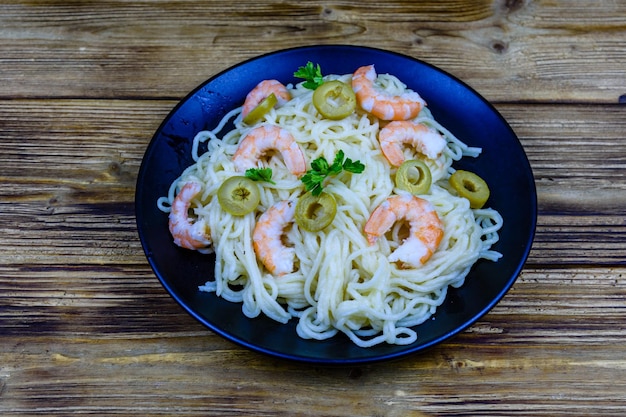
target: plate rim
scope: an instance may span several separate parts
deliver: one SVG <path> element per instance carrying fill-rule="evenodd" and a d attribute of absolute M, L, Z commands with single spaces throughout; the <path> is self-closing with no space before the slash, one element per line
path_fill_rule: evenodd
<path fill-rule="evenodd" d="M 135 213 L 137 229 L 142 248 L 152 270 L 167 293 L 189 314 L 211 331 L 238 345 L 253 351 L 272 357 L 303 363 L 322 365 L 350 365 L 374 363 L 398 359 L 427 350 L 463 332 L 494 308 L 512 287 L 524 268 L 534 242 L 537 224 L 537 192 L 532 168 L 519 138 L 510 125 L 490 101 L 485 98 L 467 83 L 448 72 L 428 62 L 402 53 L 364 45 L 325 44 L 315 45 L 297 46 L 264 53 L 244 60 L 228 67 L 211 76 L 197 86 L 176 103 L 161 122 L 147 145 L 138 171 L 135 192 Z M 528 238 L 524 243 L 520 260 L 504 286 L 486 305 L 462 324 L 429 342 L 393 353 L 355 358 L 318 358 L 295 353 L 287 353 L 274 350 L 246 341 L 211 322 L 184 302 L 181 296 L 174 291 L 159 271 L 152 255 L 149 251 L 141 221 L 144 215 L 139 209 L 144 205 L 140 198 L 148 157 L 155 151 L 157 138 L 171 118 L 190 100 L 208 85 L 228 73 L 256 61 L 294 52 L 298 53 L 313 50 L 322 50 L 348 49 L 353 52 L 366 51 L 386 55 L 391 55 L 423 65 L 457 83 L 487 106 L 492 114 L 496 116 L 514 139 L 519 143 L 532 184 L 529 205 L 531 214 Z"/>

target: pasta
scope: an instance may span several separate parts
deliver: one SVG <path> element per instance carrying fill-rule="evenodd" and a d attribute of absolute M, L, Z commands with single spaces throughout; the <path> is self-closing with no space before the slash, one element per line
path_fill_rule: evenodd
<path fill-rule="evenodd" d="M 185 183 L 192 181 L 202 184 L 202 193 L 192 201 L 193 216 L 209 224 L 212 246 L 198 250 L 205 253 L 214 252 L 216 257 L 214 277 L 198 288 L 233 302 L 241 303 L 243 314 L 252 318 L 262 314 L 281 323 L 297 320 L 296 332 L 301 338 L 323 340 L 343 333 L 361 348 L 382 344 L 411 344 L 419 337 L 412 328 L 431 317 L 444 300 L 449 287 L 460 287 L 471 268 L 479 259 L 496 261 L 502 256 L 491 248 L 497 241 L 503 218 L 491 208 L 471 209 L 468 200 L 457 195 L 447 181 L 453 172 L 452 163 L 464 157 L 477 157 L 482 150 L 467 146 L 437 122 L 425 107 L 414 120 L 438 131 L 445 138 L 446 146 L 438 158 L 425 160 L 432 175 L 432 184 L 428 192 L 419 196 L 431 204 L 441 221 L 443 232 L 438 248 L 424 265 L 416 268 L 389 261 L 389 256 L 403 243 L 407 233 L 406 223 L 398 222 L 381 238 L 372 245 L 363 230 L 374 209 L 393 194 L 403 195 L 394 182 L 395 169 L 383 156 L 377 136 L 385 122 L 360 109 L 340 120 L 323 119 L 312 103 L 313 91 L 300 84 L 287 86 L 293 99 L 268 111 L 258 124 L 279 126 L 291 133 L 309 162 L 321 157 L 331 161 L 340 150 L 351 160 L 359 160 L 366 168 L 359 175 L 343 171 L 325 183 L 324 192 L 334 195 L 337 203 L 337 212 L 330 226 L 318 232 L 310 232 L 293 225 L 285 229 L 283 238 L 295 255 L 295 269 L 281 276 L 274 276 L 256 257 L 251 237 L 260 215 L 278 202 L 286 200 L 296 201 L 305 191 L 302 180 L 290 172 L 280 154 L 270 155 L 261 163 L 272 170 L 272 182 L 259 183 L 260 203 L 254 212 L 241 216 L 234 216 L 223 210 L 216 196 L 220 185 L 230 177 L 243 174 L 236 170 L 232 160 L 241 140 L 251 128 L 242 122 L 241 107 L 231 110 L 213 130 L 200 132 L 194 137 L 192 155 L 195 163 L 183 172 L 157 204 L 163 212 L 169 213 L 177 194 Z M 407 87 L 393 75 L 381 74 L 377 80 L 378 88 L 395 95 L 407 93 Z M 352 74 L 326 76 L 325 80 L 337 80 L 350 84 Z M 407 158 L 420 158 L 415 150 L 408 147 L 403 150 Z M 235 128 L 225 131 L 229 121 Z"/>

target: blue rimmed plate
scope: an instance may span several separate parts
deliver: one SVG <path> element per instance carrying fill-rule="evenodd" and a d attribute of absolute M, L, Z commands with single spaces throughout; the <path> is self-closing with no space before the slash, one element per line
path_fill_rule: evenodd
<path fill-rule="evenodd" d="M 535 232 L 537 212 L 535 183 L 527 157 L 515 133 L 492 105 L 466 84 L 434 66 L 404 55 L 367 47 L 330 45 L 302 47 L 274 52 L 238 64 L 212 77 L 189 94 L 172 110 L 155 133 L 147 149 L 138 175 L 135 204 L 139 236 L 149 263 L 163 286 L 186 311 L 214 332 L 233 342 L 258 352 L 281 358 L 314 364 L 335 365 L 361 364 L 395 359 L 427 349 L 461 332 L 491 310 L 512 286 L 527 259 Z M 213 276 L 214 257 L 182 249 L 174 245 L 167 226 L 167 216 L 157 208 L 156 199 L 166 194 L 170 185 L 192 161 L 191 156 L 192 139 L 198 131 L 212 129 L 229 110 L 242 104 L 247 93 L 261 80 L 271 78 L 287 83 L 301 81 L 293 78 L 293 72 L 308 61 L 320 64 L 325 74 L 351 73 L 360 66 L 374 64 L 378 73 L 392 73 L 424 98 L 436 120 L 470 146 L 482 147 L 483 153 L 477 158 L 465 158 L 454 166 L 475 172 L 488 181 L 491 191 L 489 206 L 499 211 L 504 220 L 499 242 L 493 248 L 504 255 L 498 262 L 479 261 L 472 269 L 461 288 L 449 290 L 447 298 L 433 317 L 415 328 L 419 339 L 410 345 L 381 345 L 360 349 L 342 334 L 325 341 L 305 340 L 297 337 L 294 321 L 283 325 L 264 317 L 250 319 L 243 315 L 240 304 L 228 302 L 210 293 L 200 292 L 197 287 Z"/>

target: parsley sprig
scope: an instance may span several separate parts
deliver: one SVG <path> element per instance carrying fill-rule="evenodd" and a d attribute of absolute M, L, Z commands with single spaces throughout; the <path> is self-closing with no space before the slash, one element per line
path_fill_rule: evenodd
<path fill-rule="evenodd" d="M 301 66 L 293 75 L 297 78 L 301 78 L 306 79 L 302 86 L 308 89 L 314 90 L 318 87 L 323 84 L 323 77 L 321 72 L 321 68 L 319 64 L 315 65 L 310 60 L 305 66 Z"/>
<path fill-rule="evenodd" d="M 311 192 L 314 196 L 320 195 L 323 189 L 323 183 L 326 178 L 330 176 L 334 176 L 338 174 L 343 170 L 352 173 L 362 173 L 365 167 L 360 161 L 353 161 L 349 158 L 344 159 L 344 152 L 340 150 L 336 155 L 332 164 L 329 164 L 328 162 L 323 156 L 316 159 L 311 162 L 311 170 L 307 171 L 302 177 L 301 180 L 305 185 L 306 190 Z"/>
<path fill-rule="evenodd" d="M 263 181 L 268 182 L 272 184 L 276 184 L 272 179 L 272 168 L 250 168 L 245 171 L 245 176 L 250 179 L 254 181 Z"/>

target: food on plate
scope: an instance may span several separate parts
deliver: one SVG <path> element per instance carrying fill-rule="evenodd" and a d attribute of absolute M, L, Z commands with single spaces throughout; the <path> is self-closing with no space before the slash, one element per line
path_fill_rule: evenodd
<path fill-rule="evenodd" d="M 426 104 L 424 100 L 420 97 L 418 93 L 407 89 L 403 91 L 390 91 L 380 87 L 376 84 L 379 79 L 373 65 L 369 65 L 358 68 L 353 75 L 351 83 L 361 108 L 384 121 L 395 120 L 407 120 L 415 118 Z"/>
<path fill-rule="evenodd" d="M 243 313 L 250 318 L 263 314 L 283 324 L 294 319 L 297 333 L 301 338 L 325 340 L 341 332 L 362 348 L 382 344 L 411 344 L 420 337 L 413 328 L 431 317 L 445 299 L 449 287 L 460 287 L 474 264 L 479 260 L 496 262 L 502 255 L 491 247 L 496 243 L 503 220 L 496 210 L 485 207 L 489 201 L 489 187 L 477 174 L 454 170 L 453 163 L 463 158 L 478 158 L 482 150 L 468 146 L 435 120 L 421 96 L 392 74 L 378 74 L 372 65 L 362 66 L 350 74 L 322 74 L 320 66 L 309 62 L 293 73 L 300 81 L 286 85 L 276 80 L 263 80 L 248 94 L 243 105 L 229 111 L 214 129 L 200 132 L 193 139 L 192 155 L 194 162 L 172 183 L 167 195 L 158 199 L 158 207 L 169 216 L 169 227 L 175 244 L 185 249 L 215 254 L 215 267 L 199 290 L 213 293 L 229 301 L 241 303 Z"/>
<path fill-rule="evenodd" d="M 181 247 L 194 250 L 204 248 L 211 244 L 210 232 L 209 227 L 205 219 L 198 218 L 192 221 L 189 217 L 188 214 L 193 199 L 196 198 L 202 189 L 202 185 L 198 182 L 190 181 L 183 185 L 176 196 L 170 204 L 169 217 L 169 229 L 175 244 Z"/>
<path fill-rule="evenodd" d="M 417 159 L 413 159 L 403 162 L 397 169 L 395 176 L 395 185 L 400 189 L 415 195 L 424 194 L 428 192 L 432 183 L 432 177 L 429 168 L 422 160 Z"/>
<path fill-rule="evenodd" d="M 356 109 L 356 97 L 354 92 L 348 84 L 337 80 L 333 80 L 325 82 L 317 88 L 313 94 L 313 104 L 323 117 L 328 119 L 337 120 L 343 119 L 353 113 Z"/>
<path fill-rule="evenodd" d="M 364 227 L 368 242 L 371 246 L 400 220 L 407 220 L 409 229 L 408 235 L 396 249 L 389 255 L 388 260 L 392 262 L 400 261 L 404 265 L 417 268 L 426 263 L 439 246 L 444 233 L 442 223 L 432 204 L 426 200 L 407 193 L 390 196 L 374 210 Z"/>
<path fill-rule="evenodd" d="M 243 123 L 250 125 L 259 121 L 270 109 L 279 104 L 283 104 L 292 98 L 288 90 L 283 84 L 276 80 L 263 80 L 252 90 L 247 95 L 242 108 L 241 113 Z"/>
<path fill-rule="evenodd" d="M 482 208 L 487 201 L 490 195 L 490 191 L 486 182 L 476 174 L 465 170 L 457 170 L 450 176 L 449 181 L 450 184 L 461 197 L 467 198 L 470 203 L 470 207 L 475 209 Z"/>
<path fill-rule="evenodd" d="M 260 192 L 256 183 L 246 176 L 232 176 L 224 181 L 218 190 L 217 194 L 218 200 L 223 210 L 235 216 L 242 216 L 256 209 L 260 201 Z"/>
<path fill-rule="evenodd" d="M 321 193 L 317 195 L 310 193 L 306 193 L 298 198 L 295 215 L 295 219 L 297 224 L 306 231 L 315 232 L 321 231 L 332 223 L 337 211 L 337 204 L 335 199 L 332 194 L 326 193 Z"/>

